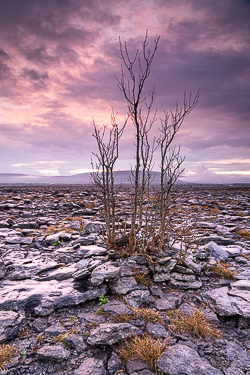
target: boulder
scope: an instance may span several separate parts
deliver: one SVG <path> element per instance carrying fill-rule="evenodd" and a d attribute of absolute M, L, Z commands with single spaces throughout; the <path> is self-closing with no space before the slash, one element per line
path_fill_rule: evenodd
<path fill-rule="evenodd" d="M 91 332 L 87 340 L 88 344 L 93 345 L 111 345 L 132 336 L 137 335 L 141 335 L 142 331 L 129 323 L 103 323 L 98 327 Z"/>
<path fill-rule="evenodd" d="M 107 262 L 103 264 L 102 264 L 94 269 L 92 272 L 91 277 L 91 284 L 95 286 L 101 285 L 104 281 L 108 281 L 113 280 L 119 277 L 121 268 L 112 264 L 112 262 Z"/>
<path fill-rule="evenodd" d="M 161 355 L 157 361 L 157 368 L 159 372 L 170 375 L 192 375 L 196 374 L 203 375 L 224 375 L 221 371 L 211 366 L 207 360 L 201 358 L 195 350 L 185 345 L 179 344 L 174 345 L 170 347 Z"/>
<path fill-rule="evenodd" d="M 12 311 L 0 311 L 0 343 L 5 342 L 3 341 L 9 340 L 13 338 L 17 335 L 20 326 L 24 318 L 23 314 Z"/>

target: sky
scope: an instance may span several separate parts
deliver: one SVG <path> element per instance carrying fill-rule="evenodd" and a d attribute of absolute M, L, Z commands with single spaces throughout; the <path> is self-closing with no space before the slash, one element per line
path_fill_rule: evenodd
<path fill-rule="evenodd" d="M 157 135 L 160 118 L 164 118 L 164 111 L 174 110 L 177 102 L 182 105 L 184 91 L 193 95 L 200 89 L 200 99 L 195 109 L 186 118 L 175 139 L 176 146 L 181 146 L 181 155 L 185 158 L 183 180 L 195 182 L 250 182 L 250 1 L 244 0 L 53 0 L 0 0 L 0 173 L 20 173 L 38 175 L 69 175 L 91 171 L 91 153 L 98 151 L 93 134 L 93 117 L 96 125 L 110 124 L 111 106 L 114 110 L 118 126 L 122 126 L 127 114 L 126 102 L 114 76 L 121 77 L 119 41 L 126 42 L 131 57 L 140 48 L 148 29 L 149 48 L 153 49 L 155 38 L 161 36 L 145 89 L 145 96 L 151 87 L 155 87 L 153 110 L 157 109 L 157 119 L 152 132 Z M 120 155 L 115 169 L 127 170 L 134 166 L 134 128 L 129 120 L 120 143 Z M 159 169 L 159 156 L 155 153 L 155 170 Z"/>

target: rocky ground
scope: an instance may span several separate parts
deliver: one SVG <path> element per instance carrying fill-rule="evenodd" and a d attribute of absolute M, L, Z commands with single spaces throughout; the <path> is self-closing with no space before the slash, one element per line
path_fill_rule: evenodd
<path fill-rule="evenodd" d="M 180 243 L 176 242 L 171 250 L 152 255 L 153 263 L 136 254 L 121 258 L 120 253 L 108 250 L 104 244 L 102 234 L 105 229 L 100 197 L 91 186 L 0 186 L 0 364 L 3 359 L 4 348 L 16 347 L 11 362 L 7 362 L 0 375 L 35 374 L 112 375 L 116 374 L 145 375 L 159 374 L 164 375 L 250 375 L 250 257 L 250 188 L 202 187 L 179 186 L 174 194 L 175 214 L 172 219 L 176 228 L 184 222 L 193 224 L 199 241 L 199 248 L 191 247 L 185 257 Z M 130 358 L 125 365 L 118 354 L 123 340 L 144 335 L 167 345 L 157 360 L 154 369 L 142 360 Z M 199 310 L 210 324 L 221 331 L 221 337 L 213 338 L 207 337 L 176 328 L 172 319 L 178 311 L 188 318 Z M 126 192 L 119 195 L 120 218 L 125 221 L 129 215 L 129 201 Z"/>

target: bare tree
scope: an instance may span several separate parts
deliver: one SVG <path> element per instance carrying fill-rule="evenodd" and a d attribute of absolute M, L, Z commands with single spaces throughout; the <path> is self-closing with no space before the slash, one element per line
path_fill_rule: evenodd
<path fill-rule="evenodd" d="M 119 155 L 119 141 L 122 135 L 127 122 L 127 118 L 119 130 L 114 113 L 112 108 L 111 119 L 111 127 L 108 131 L 108 136 L 107 133 L 107 124 L 100 128 L 98 128 L 93 119 L 94 132 L 92 134 L 96 140 L 99 153 L 92 153 L 96 158 L 96 162 L 92 162 L 92 171 L 91 176 L 93 183 L 97 186 L 103 197 L 104 210 L 107 235 L 107 241 L 109 246 L 114 247 L 116 242 L 115 219 L 115 198 L 116 194 L 115 189 L 115 176 L 114 169 L 115 163 Z M 107 141 L 105 141 L 105 135 L 107 135 Z"/>
<path fill-rule="evenodd" d="M 128 246 L 132 253 L 136 248 L 139 237 L 140 245 L 145 255 L 147 248 L 154 246 L 158 239 L 158 249 L 162 249 L 166 238 L 167 222 L 166 224 L 171 191 L 178 178 L 183 171 L 182 164 L 184 159 L 180 154 L 180 148 L 173 145 L 173 141 L 185 118 L 197 105 L 199 97 L 199 90 L 193 100 L 190 93 L 188 99 L 184 92 L 183 107 L 176 106 L 175 111 L 164 112 L 164 118 L 159 120 L 160 124 L 159 131 L 161 135 L 157 138 L 150 139 L 151 131 L 153 126 L 157 120 L 157 112 L 152 110 L 155 92 L 154 88 L 145 93 L 145 85 L 150 73 L 151 67 L 158 47 L 159 37 L 154 40 L 152 52 L 149 47 L 147 31 L 141 50 L 137 49 L 134 56 L 130 56 L 126 41 L 124 44 L 119 38 L 121 66 L 121 76 L 116 78 L 118 86 L 124 96 L 128 110 L 128 117 L 119 131 L 114 114 L 111 115 L 111 125 L 108 141 L 104 141 L 106 126 L 99 130 L 94 122 L 94 136 L 97 142 L 99 154 L 95 154 L 97 162 L 94 168 L 98 171 L 92 174 L 93 181 L 99 188 L 103 196 L 106 223 L 107 227 L 107 238 L 109 245 L 116 246 L 115 209 L 114 166 L 118 156 L 119 142 L 128 119 L 131 119 L 135 129 L 134 139 L 135 153 L 135 165 L 132 169 L 130 181 L 132 186 L 131 201 L 131 219 Z M 152 208 L 150 201 L 152 197 L 152 189 L 154 158 L 157 147 L 160 151 L 160 187 L 156 204 L 156 209 Z"/>
<path fill-rule="evenodd" d="M 185 117 L 194 109 L 198 102 L 199 98 L 199 89 L 193 100 L 190 92 L 188 100 L 184 91 L 183 107 L 179 107 L 177 102 L 175 111 L 164 112 L 166 118 L 160 119 L 161 123 L 161 127 L 159 128 L 160 136 L 157 141 L 160 151 L 161 158 L 159 168 L 160 166 L 160 192 L 159 196 L 160 218 L 159 234 L 160 238 L 160 242 L 159 247 L 162 248 L 164 244 L 166 229 L 166 217 L 170 201 L 170 194 L 173 187 L 180 175 L 184 172 L 184 168 L 182 166 L 184 159 L 180 154 L 180 147 L 172 147 L 172 143 L 183 122 Z"/>
<path fill-rule="evenodd" d="M 151 119 L 150 114 L 153 103 L 155 90 L 150 90 L 148 101 L 144 94 L 144 89 L 145 83 L 150 74 L 151 67 L 159 42 L 159 36 L 154 42 L 154 47 L 152 53 L 148 47 L 148 37 L 147 32 L 145 38 L 142 44 L 142 51 L 137 50 L 133 58 L 130 57 L 126 42 L 123 45 L 119 38 L 120 48 L 120 57 L 122 61 L 121 68 L 121 78 L 116 77 L 119 89 L 121 90 L 127 103 L 128 113 L 135 127 L 135 167 L 132 172 L 133 182 L 133 195 L 131 199 L 131 228 L 129 240 L 129 248 L 135 248 L 136 244 L 136 234 L 140 229 L 140 224 L 142 220 L 142 207 L 144 195 L 147 183 L 150 179 L 150 170 L 153 150 L 148 140 L 148 135 L 156 118 L 156 112 Z M 136 230 L 136 222 L 139 221 L 139 225 Z M 126 78 L 125 70 L 128 74 L 128 78 Z M 145 114 L 143 111 L 144 104 Z"/>

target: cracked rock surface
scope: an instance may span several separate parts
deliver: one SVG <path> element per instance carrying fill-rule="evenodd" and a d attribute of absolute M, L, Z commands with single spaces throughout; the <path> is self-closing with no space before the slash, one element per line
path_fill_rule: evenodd
<path fill-rule="evenodd" d="M 0 375 L 40 375 L 44 374 L 65 375 L 151 375 L 155 374 L 174 375 L 250 375 L 250 187 L 206 186 L 177 186 L 173 196 L 173 207 L 176 213 L 172 220 L 173 230 L 177 231 L 181 223 L 191 223 L 194 233 L 193 245 L 186 249 L 180 241 L 176 241 L 172 247 L 151 254 L 151 261 L 141 256 L 139 252 L 122 257 L 122 247 L 127 241 L 129 228 L 117 242 L 119 250 L 109 249 L 104 242 L 105 228 L 101 197 L 92 186 L 24 186 L 0 185 L 0 345 L 10 344 L 16 348 L 12 361 L 6 364 Z M 155 369 L 141 359 L 131 357 L 125 364 L 119 357 L 119 347 L 133 337 L 145 336 L 168 344 L 157 360 Z M 217 339 L 195 335 L 186 331 L 174 331 L 171 318 L 176 312 L 189 318 L 198 311 L 203 314 L 209 322 L 221 331 L 221 337 Z M 118 193 L 119 215 L 120 222 L 129 221 L 130 204 L 126 187 Z M 231 277 L 226 277 L 219 266 L 231 272 Z"/>

